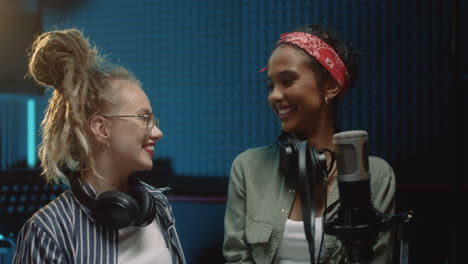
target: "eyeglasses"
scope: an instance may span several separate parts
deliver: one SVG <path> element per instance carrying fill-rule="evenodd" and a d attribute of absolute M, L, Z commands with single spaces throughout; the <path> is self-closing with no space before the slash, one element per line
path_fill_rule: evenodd
<path fill-rule="evenodd" d="M 148 114 L 130 115 L 120 115 L 104 116 L 104 115 L 102 116 L 106 118 L 121 117 L 133 117 L 140 118 L 145 120 L 146 132 L 149 137 L 150 135 L 152 130 L 155 125 L 158 129 L 160 127 L 159 124 L 159 119 L 155 118 L 154 114 L 152 113 Z"/>

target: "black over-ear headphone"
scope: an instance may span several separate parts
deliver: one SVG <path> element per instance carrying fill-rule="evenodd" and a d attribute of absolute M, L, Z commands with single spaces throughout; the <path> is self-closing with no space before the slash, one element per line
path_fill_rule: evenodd
<path fill-rule="evenodd" d="M 129 193 L 117 191 L 107 191 L 100 194 L 95 198 L 90 197 L 83 189 L 82 185 L 78 179 L 79 175 L 73 174 L 68 177 L 70 184 L 70 188 L 75 197 L 85 206 L 89 209 L 96 223 L 101 224 L 114 229 L 119 229 L 131 226 L 144 226 L 148 225 L 154 220 L 156 213 L 153 197 L 146 189 L 139 180 L 132 176 L 129 177 Z"/>
<path fill-rule="evenodd" d="M 301 148 L 301 144 L 307 144 L 302 142 L 293 135 L 292 134 L 282 133 L 278 138 L 278 144 L 280 151 L 280 163 L 279 167 L 287 174 L 298 175 L 298 169 L 299 155 L 305 155 L 306 164 L 305 165 L 307 169 L 307 175 L 312 184 L 320 185 L 325 181 L 333 166 L 335 161 L 335 156 L 334 152 L 326 148 L 316 151 L 314 147 L 308 146 L 304 148 Z M 329 152 L 331 159 L 330 166 L 327 166 L 325 152 Z"/>

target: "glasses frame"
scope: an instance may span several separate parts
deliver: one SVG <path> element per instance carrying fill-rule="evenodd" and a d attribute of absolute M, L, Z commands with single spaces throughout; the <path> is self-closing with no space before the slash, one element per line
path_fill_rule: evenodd
<path fill-rule="evenodd" d="M 148 113 L 150 114 L 146 114 L 128 115 L 111 115 L 109 116 L 101 115 L 106 118 L 125 117 L 131 117 L 146 118 L 145 124 L 146 128 L 146 132 L 149 137 L 151 133 L 151 132 L 155 125 L 158 128 L 160 128 L 159 124 L 159 119 L 156 118 L 153 113 Z M 149 123 L 151 119 L 152 120 L 152 124 L 150 128 L 149 126 Z"/>

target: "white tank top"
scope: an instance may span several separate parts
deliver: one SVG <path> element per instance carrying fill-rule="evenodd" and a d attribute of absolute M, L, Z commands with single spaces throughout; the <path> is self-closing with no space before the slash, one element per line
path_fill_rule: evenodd
<path fill-rule="evenodd" d="M 281 264 L 310 264 L 310 255 L 308 251 L 308 245 L 305 234 L 303 221 L 296 221 L 287 219 L 282 239 L 279 245 L 277 254 L 276 263 Z M 318 262 L 318 257 L 321 241 L 323 230 L 322 217 L 315 218 L 315 261 Z M 324 260 L 326 255 L 325 248 L 323 245 L 320 255 L 320 263 Z"/>
<path fill-rule="evenodd" d="M 148 263 L 156 264 L 172 264 L 172 259 L 171 254 L 167 246 L 159 225 L 155 219 L 150 225 L 143 227 L 129 227 L 118 230 L 119 235 L 118 250 L 118 263 L 133 264 L 150 264 Z"/>

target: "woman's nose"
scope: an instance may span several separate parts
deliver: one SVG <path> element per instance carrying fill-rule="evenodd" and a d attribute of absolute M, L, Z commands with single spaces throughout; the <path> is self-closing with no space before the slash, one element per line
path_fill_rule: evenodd
<path fill-rule="evenodd" d="M 151 132 L 150 137 L 155 140 L 158 140 L 162 138 L 163 137 L 163 133 L 160 129 L 160 128 L 155 125 L 151 130 Z"/>
<path fill-rule="evenodd" d="M 281 101 L 283 98 L 283 94 L 279 88 L 278 87 L 274 87 L 271 91 L 271 92 L 268 97 L 268 101 L 271 105 L 271 103 Z"/>

